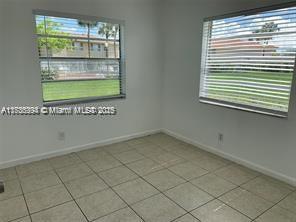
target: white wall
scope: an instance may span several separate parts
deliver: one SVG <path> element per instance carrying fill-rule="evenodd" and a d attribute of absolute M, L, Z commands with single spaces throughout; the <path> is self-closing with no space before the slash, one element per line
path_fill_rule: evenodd
<path fill-rule="evenodd" d="M 160 47 L 159 23 L 159 8 L 158 1 L 150 0 L 14 0 L 0 0 L 1 16 L 0 36 L 5 39 L 0 41 L 1 53 L 4 52 L 5 56 L 1 58 L 0 74 L 1 89 L 4 93 L 4 104 L 17 106 L 24 105 L 41 105 L 41 93 L 40 74 L 36 44 L 33 38 L 34 29 L 32 13 L 32 9 L 43 9 L 57 11 L 125 20 L 126 24 L 125 34 L 126 46 L 127 99 L 97 103 L 117 107 L 118 113 L 115 117 L 77 117 L 73 116 L 61 117 L 44 116 L 28 117 L 11 117 L 5 118 L 1 116 L 1 123 L 2 137 L 0 151 L 0 165 L 5 166 L 11 164 L 16 160 L 53 152 L 58 152 L 64 149 L 102 141 L 113 138 L 154 130 L 160 128 L 160 115 L 161 73 L 162 64 L 161 55 L 157 53 Z M 63 143 L 57 140 L 57 131 L 65 131 L 66 139 Z"/>
<path fill-rule="evenodd" d="M 295 162 L 296 152 L 295 134 L 296 130 L 296 99 L 295 90 L 293 93 L 293 105 L 288 119 L 282 119 L 209 105 L 199 103 L 198 98 L 201 53 L 202 33 L 202 21 L 204 17 L 214 16 L 231 12 L 259 7 L 264 5 L 279 3 L 283 1 L 227 0 L 166 0 L 165 9 L 163 16 L 163 24 L 165 37 L 164 70 L 164 95 L 163 100 L 164 106 L 162 118 L 163 118 L 163 127 L 168 130 L 178 134 L 196 143 L 202 144 L 208 147 L 214 148 L 218 151 L 253 164 L 257 165 L 261 168 L 265 168 L 273 174 L 279 176 L 283 179 L 296 182 L 296 166 Z M 218 145 L 218 133 L 224 133 L 224 144 Z"/>

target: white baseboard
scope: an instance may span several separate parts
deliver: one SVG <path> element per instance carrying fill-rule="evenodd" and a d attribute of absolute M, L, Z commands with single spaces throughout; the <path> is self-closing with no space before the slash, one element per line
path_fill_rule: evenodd
<path fill-rule="evenodd" d="M 200 143 L 189 138 L 174 132 L 166 129 L 162 129 L 162 133 L 163 132 L 169 135 L 185 142 L 191 144 L 200 148 L 204 150 L 215 154 L 229 160 L 241 165 L 242 165 L 251 169 L 259 172 L 266 175 L 282 181 L 287 183 L 293 186 L 296 186 L 296 178 L 293 178 L 278 172 L 274 171 L 262 166 L 246 160 L 222 151 L 215 148 Z"/>
<path fill-rule="evenodd" d="M 74 152 L 76 152 L 88 149 L 107 145 L 132 139 L 149 135 L 161 132 L 160 128 L 155 130 L 151 130 L 122 136 L 108 139 L 91 143 L 82 145 L 75 146 L 67 148 L 62 149 L 57 151 L 49 152 L 41 154 L 34 155 L 22 158 L 12 160 L 5 162 L 1 162 L 0 165 L 0 169 L 11 167 L 31 162 L 49 158 L 67 154 Z"/>

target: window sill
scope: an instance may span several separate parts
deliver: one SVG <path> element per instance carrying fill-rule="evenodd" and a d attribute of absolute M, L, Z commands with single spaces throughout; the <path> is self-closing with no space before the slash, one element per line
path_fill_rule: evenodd
<path fill-rule="evenodd" d="M 59 100 L 57 101 L 43 102 L 43 106 L 48 107 L 64 105 L 68 105 L 83 104 L 87 103 L 98 102 L 112 100 L 121 99 L 125 99 L 126 97 L 125 93 L 120 95 L 113 96 L 99 97 L 93 97 L 77 99 Z"/>

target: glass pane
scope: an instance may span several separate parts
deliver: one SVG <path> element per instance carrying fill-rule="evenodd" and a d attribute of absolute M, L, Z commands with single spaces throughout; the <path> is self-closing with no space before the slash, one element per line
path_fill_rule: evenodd
<path fill-rule="evenodd" d="M 43 91 L 43 100 L 48 102 L 49 101 L 65 100 L 70 99 L 87 98 L 92 97 L 111 96 L 120 95 L 120 80 L 116 79 L 101 79 L 99 80 L 95 80 L 73 81 L 60 81 L 44 82 L 42 83 Z"/>
<path fill-rule="evenodd" d="M 48 57 L 61 57 L 66 58 L 64 57 L 77 58 L 90 58 L 88 57 L 95 58 L 120 58 L 119 42 L 96 40 L 91 40 L 89 44 L 87 40 L 81 39 L 58 38 L 42 37 L 38 37 L 38 48 L 40 57 L 46 57 L 48 52 Z M 46 50 L 46 46 L 48 46 L 48 51 Z"/>
<path fill-rule="evenodd" d="M 115 40 L 113 41 L 119 40 L 120 32 L 120 27 L 118 24 L 106 23 L 99 22 L 94 25 L 90 26 L 90 37 L 92 38 L 96 38 L 104 40 Z"/>
<path fill-rule="evenodd" d="M 64 57 L 75 58 L 89 58 L 88 47 L 88 41 L 87 40 L 63 38 L 38 37 L 38 44 L 39 56 L 42 57 L 61 57 L 66 58 Z"/>
<path fill-rule="evenodd" d="M 43 38 L 39 37 L 38 40 L 38 52 L 40 57 L 47 57 L 47 51 L 46 44 L 47 46 L 46 39 L 47 38 Z"/>
<path fill-rule="evenodd" d="M 119 43 L 119 41 L 109 41 L 95 40 L 91 40 L 90 43 L 90 57 L 93 58 L 120 58 Z"/>
<path fill-rule="evenodd" d="M 44 23 L 45 19 L 45 16 L 37 15 L 35 16 L 36 24 L 36 30 L 37 34 L 45 34 L 45 27 Z"/>
<path fill-rule="evenodd" d="M 37 34 L 43 35 L 38 37 L 38 50 L 40 59 L 43 93 L 43 97 L 44 101 L 52 101 L 92 97 L 120 95 L 120 43 L 119 39 L 120 35 L 120 30 L 119 25 L 108 23 L 50 16 L 46 16 L 36 15 L 36 24 Z"/>
<path fill-rule="evenodd" d="M 59 38 L 47 38 L 48 50 L 48 57 L 64 57 L 70 58 L 74 57 L 83 58 L 87 58 L 89 57 L 88 46 L 88 41 L 83 39 L 79 39 Z"/>
<path fill-rule="evenodd" d="M 42 70 L 47 70 L 48 65 L 49 63 L 49 68 L 51 76 L 53 76 L 52 80 L 72 80 L 101 79 L 119 79 L 119 60 L 100 60 L 102 61 L 92 60 L 79 59 L 71 60 L 72 59 L 66 60 L 61 60 L 55 59 L 48 62 L 45 60 L 41 60 L 41 64 Z"/>
<path fill-rule="evenodd" d="M 55 17 L 47 16 L 45 17 L 46 23 L 46 34 L 49 35 L 70 36 L 83 37 L 87 37 L 88 35 L 88 26 L 79 20 L 77 19 L 67 18 Z"/>
<path fill-rule="evenodd" d="M 40 61 L 41 75 L 42 81 L 46 81 L 55 80 L 56 78 L 57 71 L 55 70 L 50 70 L 48 64 L 48 62 L 46 61 Z"/>

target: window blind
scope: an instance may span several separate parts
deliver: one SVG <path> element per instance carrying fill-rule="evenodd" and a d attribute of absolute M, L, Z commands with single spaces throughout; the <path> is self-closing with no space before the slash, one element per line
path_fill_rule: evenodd
<path fill-rule="evenodd" d="M 122 55 L 122 30 L 123 26 L 121 22 L 111 21 L 104 19 L 98 19 L 91 17 L 83 17 L 74 15 L 49 13 L 36 12 L 35 14 L 37 41 L 38 39 L 38 49 L 41 72 L 43 99 L 44 103 L 63 103 L 79 101 L 112 98 L 124 96 L 124 87 L 123 70 L 124 61 Z"/>
<path fill-rule="evenodd" d="M 229 107 L 282 116 L 287 116 L 289 107 L 290 96 L 294 71 L 296 48 L 296 7 L 282 7 L 274 9 L 252 11 L 234 16 L 225 16 L 217 18 L 210 18 L 204 20 L 200 89 L 200 101 Z"/>

